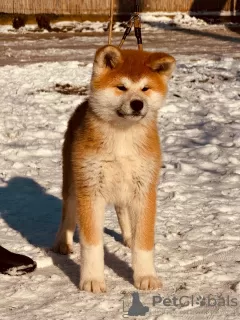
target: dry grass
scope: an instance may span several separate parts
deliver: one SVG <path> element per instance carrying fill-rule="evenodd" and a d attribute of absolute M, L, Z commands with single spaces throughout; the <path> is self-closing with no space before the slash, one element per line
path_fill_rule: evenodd
<path fill-rule="evenodd" d="M 68 84 L 60 84 L 56 83 L 55 86 L 49 89 L 41 89 L 37 91 L 40 92 L 51 92 L 55 91 L 62 94 L 67 95 L 77 95 L 84 96 L 88 95 L 88 91 L 89 91 L 88 87 L 84 86 L 82 86 L 78 87 L 67 83 Z"/>

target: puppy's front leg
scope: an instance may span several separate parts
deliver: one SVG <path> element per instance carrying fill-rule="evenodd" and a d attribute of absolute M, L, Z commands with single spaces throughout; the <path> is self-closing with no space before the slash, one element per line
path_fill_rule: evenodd
<path fill-rule="evenodd" d="M 156 209 L 156 190 L 155 184 L 150 187 L 148 194 L 144 197 L 140 199 L 136 199 L 130 209 L 131 211 L 130 218 L 131 216 L 131 221 L 133 237 L 132 256 L 132 260 L 134 275 L 134 284 L 138 289 L 145 290 L 157 289 L 157 288 L 161 287 L 161 283 L 156 274 L 154 263 L 153 248 L 154 250 L 154 232 Z"/>
<path fill-rule="evenodd" d="M 85 190 L 83 193 L 81 189 L 77 193 L 76 197 L 77 207 L 77 219 L 79 224 L 80 232 L 81 254 L 81 264 L 80 285 L 80 289 L 91 292 L 98 293 L 106 291 L 106 287 L 104 279 L 104 262 L 103 239 L 103 228 L 105 204 L 104 199 L 96 196 Z"/>

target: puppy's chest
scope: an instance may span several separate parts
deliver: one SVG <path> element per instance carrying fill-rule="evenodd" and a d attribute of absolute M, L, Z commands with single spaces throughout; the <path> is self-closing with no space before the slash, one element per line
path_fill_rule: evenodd
<path fill-rule="evenodd" d="M 128 202 L 134 199 L 134 197 L 138 197 L 147 192 L 148 187 L 152 180 L 153 173 L 156 165 L 152 159 L 148 159 L 139 153 L 133 145 L 123 144 L 117 147 L 109 148 L 100 153 L 85 160 L 84 171 L 85 171 L 84 175 L 88 184 L 92 187 L 95 194 L 102 195 L 108 202 L 115 203 L 123 203 Z"/>
<path fill-rule="evenodd" d="M 103 158 L 99 157 L 99 159 L 95 159 L 95 164 L 91 165 L 92 170 L 89 171 L 88 174 L 94 188 L 95 192 L 100 194 L 104 196 L 109 202 L 113 202 L 115 203 L 119 201 L 124 202 L 129 200 L 141 194 L 146 192 L 148 186 L 151 180 L 152 173 L 152 169 L 147 164 L 146 160 L 140 157 L 136 158 L 132 157 L 118 158 L 113 159 L 110 157 Z"/>

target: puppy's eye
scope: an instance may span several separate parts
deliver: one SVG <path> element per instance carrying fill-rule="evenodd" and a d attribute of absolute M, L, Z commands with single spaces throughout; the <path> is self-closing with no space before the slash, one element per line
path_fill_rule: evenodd
<path fill-rule="evenodd" d="M 127 88 L 123 85 L 118 85 L 117 88 L 122 91 L 127 91 Z"/>
<path fill-rule="evenodd" d="M 149 88 L 147 87 L 145 87 L 141 90 L 144 92 L 149 90 Z"/>

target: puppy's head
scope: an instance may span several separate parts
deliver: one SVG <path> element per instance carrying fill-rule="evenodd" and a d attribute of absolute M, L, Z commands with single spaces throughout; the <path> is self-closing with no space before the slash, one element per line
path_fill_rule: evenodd
<path fill-rule="evenodd" d="M 163 103 L 167 90 L 167 83 L 175 66 L 175 59 L 170 55 L 163 53 L 153 53 L 135 50 L 122 50 L 113 46 L 104 46 L 96 52 L 91 83 L 90 104 L 93 111 L 102 119 L 109 122 L 132 124 L 143 119 L 151 119 L 156 117 L 156 113 Z"/>

